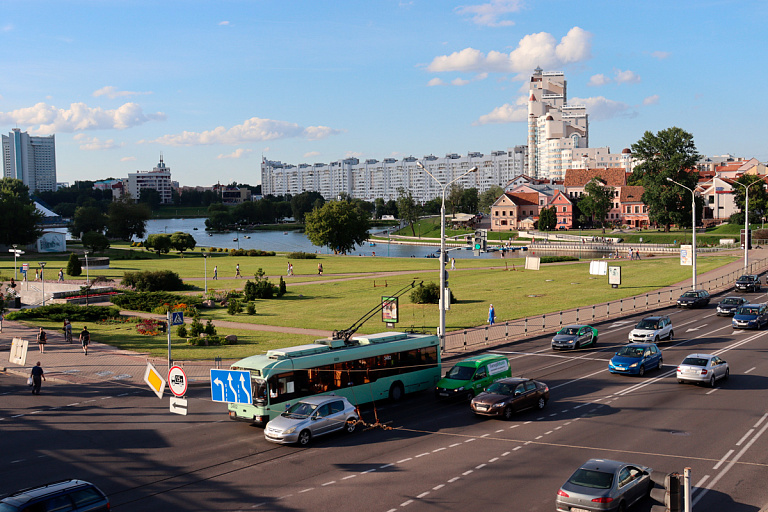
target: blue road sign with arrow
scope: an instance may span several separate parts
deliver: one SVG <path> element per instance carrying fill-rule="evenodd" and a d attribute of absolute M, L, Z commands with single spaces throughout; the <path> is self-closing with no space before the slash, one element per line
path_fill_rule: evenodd
<path fill-rule="evenodd" d="M 211 369 L 211 384 L 212 400 L 218 402 L 252 404 L 251 381 L 250 372 L 246 371 L 224 370 Z"/>
<path fill-rule="evenodd" d="M 171 315 L 171 325 L 173 326 L 180 325 L 184 324 L 184 319 L 183 312 L 172 312 Z"/>

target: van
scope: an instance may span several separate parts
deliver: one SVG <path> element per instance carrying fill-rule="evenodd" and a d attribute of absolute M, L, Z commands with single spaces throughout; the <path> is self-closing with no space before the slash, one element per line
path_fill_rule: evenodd
<path fill-rule="evenodd" d="M 108 512 L 110 508 L 109 500 L 103 492 L 94 485 L 85 481 L 74 479 L 68 479 L 26 489 L 15 492 L 0 499 L 0 512 L 25 511 L 35 512 L 40 511 L 63 510 L 75 512 Z"/>
<path fill-rule="evenodd" d="M 503 355 L 486 355 L 474 356 L 461 361 L 448 371 L 445 376 L 436 385 L 435 394 L 437 398 L 442 399 L 458 398 L 470 400 L 475 396 L 486 389 L 490 384 L 499 379 L 511 376 L 511 370 L 508 359 Z"/>

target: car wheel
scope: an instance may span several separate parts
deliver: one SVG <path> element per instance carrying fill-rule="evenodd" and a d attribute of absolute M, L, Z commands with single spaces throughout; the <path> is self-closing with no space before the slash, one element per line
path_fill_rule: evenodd
<path fill-rule="evenodd" d="M 709 382 L 709 386 L 710 388 L 714 388 L 715 386 L 715 378 L 714 373 L 710 378 Z"/>
<path fill-rule="evenodd" d="M 670 341 L 672 341 L 674 336 L 674 331 L 672 330 L 671 329 L 668 337 L 669 342 Z"/>
<path fill-rule="evenodd" d="M 677 381 L 679 384 L 683 384 L 685 382 L 681 379 L 677 379 Z"/>
<path fill-rule="evenodd" d="M 396 382 L 391 385 L 389 392 L 389 397 L 391 401 L 398 401 L 402 399 L 404 392 L 403 386 L 401 382 Z"/>
<path fill-rule="evenodd" d="M 511 420 L 513 416 L 513 411 L 512 407 L 508 404 L 503 411 L 503 416 L 505 420 Z"/>
<path fill-rule="evenodd" d="M 472 400 L 475 396 L 475 394 L 473 390 L 471 390 L 467 392 L 466 399 L 471 402 Z"/>
<path fill-rule="evenodd" d="M 645 370 L 643 365 L 641 365 L 640 369 L 639 367 L 638 376 L 642 377 L 643 375 L 644 377 Z"/>
<path fill-rule="evenodd" d="M 654 343 L 658 343 L 659 341 L 659 337 L 657 336 L 655 336 L 653 342 Z"/>
<path fill-rule="evenodd" d="M 579 344 L 578 340 L 574 346 L 574 350 L 576 350 L 580 349 L 580 342 Z"/>
<path fill-rule="evenodd" d="M 345 430 L 348 433 L 352 433 L 356 430 L 357 420 L 358 419 L 353 418 L 349 418 L 346 423 Z"/>
<path fill-rule="evenodd" d="M 598 338 L 597 336 L 593 335 L 592 338 L 591 343 L 593 347 L 596 346 Z"/>
<path fill-rule="evenodd" d="M 658 370 L 662 370 L 663 368 L 663 358 L 660 358 L 659 361 L 658 366 Z"/>
<path fill-rule="evenodd" d="M 626 504 L 622 501 L 619 505 L 616 510 L 618 512 L 626 512 Z"/>
<path fill-rule="evenodd" d="M 727 368 L 723 378 L 723 380 L 727 380 L 729 377 L 729 368 Z"/>
<path fill-rule="evenodd" d="M 305 446 L 309 445 L 312 436 L 310 431 L 308 430 L 304 430 L 300 432 L 298 439 L 298 444 L 301 446 Z"/>
<path fill-rule="evenodd" d="M 546 400 L 544 397 L 540 397 L 537 403 L 537 407 L 539 410 L 544 409 L 544 408 L 546 405 Z"/>

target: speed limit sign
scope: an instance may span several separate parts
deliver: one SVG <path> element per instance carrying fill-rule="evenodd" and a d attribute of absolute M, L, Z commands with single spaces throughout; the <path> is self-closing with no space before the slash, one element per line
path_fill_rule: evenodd
<path fill-rule="evenodd" d="M 183 369 L 178 366 L 172 366 L 169 371 L 167 382 L 170 390 L 175 396 L 180 397 L 185 396 L 187 389 L 187 378 Z"/>

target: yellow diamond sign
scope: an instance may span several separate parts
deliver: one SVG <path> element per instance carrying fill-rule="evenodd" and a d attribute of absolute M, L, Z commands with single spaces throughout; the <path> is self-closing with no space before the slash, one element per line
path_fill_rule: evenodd
<path fill-rule="evenodd" d="M 165 379 L 161 375 L 154 367 L 151 363 L 148 363 L 144 376 L 144 380 L 147 384 L 155 393 L 158 397 L 162 399 L 163 394 L 166 383 Z"/>

